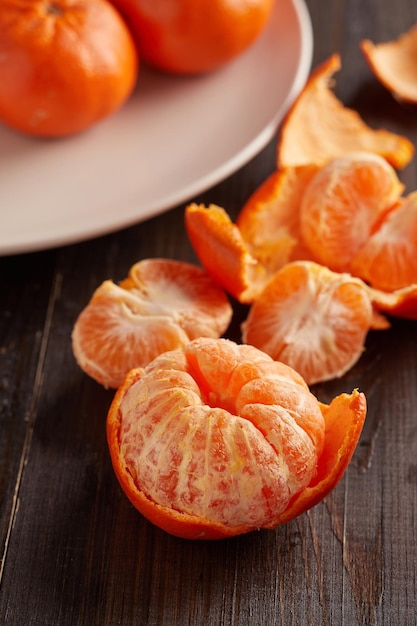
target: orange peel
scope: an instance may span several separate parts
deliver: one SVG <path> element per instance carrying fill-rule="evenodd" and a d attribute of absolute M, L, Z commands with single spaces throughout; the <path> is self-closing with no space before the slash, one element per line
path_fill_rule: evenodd
<path fill-rule="evenodd" d="M 316 164 L 306 166 L 282 168 L 273 172 L 255 191 L 246 202 L 237 217 L 236 224 L 251 253 L 268 271 L 271 275 L 288 262 L 295 260 L 311 259 L 311 252 L 304 243 L 300 231 L 300 209 L 302 198 L 306 188 L 319 168 Z"/>
<path fill-rule="evenodd" d="M 367 286 L 367 290 L 376 314 L 376 319 L 378 319 L 378 314 L 413 320 L 417 320 L 417 284 L 413 284 L 403 288 L 390 292 L 386 292 Z M 382 329 L 389 327 L 389 323 L 384 327 L 381 317 L 381 325 L 376 325 L 373 327 Z"/>
<path fill-rule="evenodd" d="M 241 303 L 249 304 L 254 301 L 271 277 L 288 262 L 294 260 L 311 258 L 311 252 L 304 243 L 300 233 L 299 216 L 301 201 L 305 188 L 320 168 L 316 164 L 273 171 L 247 200 L 238 215 L 234 224 L 224 208 L 212 204 L 207 207 L 193 203 L 188 205 L 185 210 L 185 224 L 188 235 L 198 258 L 209 274 L 229 293 Z"/>
<path fill-rule="evenodd" d="M 345 107 L 330 88 L 331 80 L 335 72 L 342 68 L 339 54 L 334 54 L 312 72 L 304 88 L 294 102 L 283 122 L 277 148 L 277 168 L 315 163 L 322 163 L 348 152 L 359 151 L 373 152 L 382 156 L 396 168 L 403 168 L 411 161 L 415 148 L 408 138 L 383 129 L 373 129 L 367 125 L 355 110 Z"/>
<path fill-rule="evenodd" d="M 325 437 L 325 445 L 319 461 L 317 476 L 307 488 L 297 495 L 280 518 L 280 523 L 285 523 L 298 516 L 319 503 L 322 499 L 328 495 L 343 476 L 351 460 L 362 430 L 364 422 L 364 414 L 366 410 L 366 397 L 355 389 L 351 395 L 343 394 L 333 399 L 330 405 L 321 404 L 323 414 L 326 422 Z"/>
<path fill-rule="evenodd" d="M 223 208 L 216 205 L 205 206 L 192 203 L 185 208 L 185 225 L 189 239 L 192 244 L 198 258 L 206 270 L 220 286 L 241 303 L 247 303 L 252 302 L 267 280 L 268 276 L 264 266 L 253 257 L 237 226 L 231 220 L 229 216 Z"/>
<path fill-rule="evenodd" d="M 362 40 L 359 45 L 365 58 L 373 73 L 380 82 L 398 101 L 411 104 L 417 104 L 417 23 L 406 32 L 400 35 L 397 39 L 377 44 L 368 39 Z"/>

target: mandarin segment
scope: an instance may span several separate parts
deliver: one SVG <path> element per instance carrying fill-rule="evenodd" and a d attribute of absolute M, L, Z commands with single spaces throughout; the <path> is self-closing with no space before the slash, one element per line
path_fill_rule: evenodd
<path fill-rule="evenodd" d="M 129 370 L 150 361 L 160 352 L 182 345 L 189 339 L 183 329 L 169 316 L 149 316 L 143 313 L 137 299 L 127 291 L 110 281 L 105 281 L 95 291 L 91 300 L 77 318 L 72 335 L 72 349 L 78 364 L 82 370 L 104 387 L 116 388 L 122 381 Z"/>
<path fill-rule="evenodd" d="M 352 271 L 375 288 L 386 291 L 395 291 L 417 283 L 417 191 L 401 199 L 385 218 L 378 228 L 367 240 L 359 250 L 352 262 Z"/>
<path fill-rule="evenodd" d="M 120 286 L 126 289 L 140 302 L 141 312 L 146 315 L 157 316 L 171 316 L 175 320 L 191 339 L 201 336 L 220 336 L 227 328 L 230 322 L 232 312 L 230 304 L 223 291 L 213 281 L 203 269 L 188 263 L 165 259 L 145 259 L 135 264 L 130 268 L 128 278 L 120 282 Z"/>
<path fill-rule="evenodd" d="M 144 366 L 163 352 L 177 348 L 199 336 L 218 337 L 228 328 L 232 314 L 232 308 L 224 292 L 202 269 L 187 263 L 165 259 L 147 259 L 132 266 L 128 278 L 117 285 L 108 279 L 98 287 L 87 305 L 77 318 L 72 334 L 72 346 L 74 355 L 81 369 L 103 386 L 115 388 L 119 386 L 130 369 Z"/>
<path fill-rule="evenodd" d="M 350 271 L 353 258 L 369 238 L 372 232 L 398 199 L 404 188 L 395 171 L 383 158 L 375 154 L 362 152 L 348 154 L 331 160 L 318 171 L 307 186 L 302 198 L 300 213 L 300 227 L 303 238 L 317 261 L 335 271 L 343 272 Z"/>
<path fill-rule="evenodd" d="M 312 262 L 301 261 L 288 264 L 274 276 L 251 307 L 248 317 L 242 325 L 242 340 L 264 351 L 276 360 L 280 360 L 297 370 L 308 384 L 329 380 L 343 375 L 354 365 L 363 352 L 365 339 L 373 320 L 373 311 L 367 289 L 363 282 L 347 274 L 339 274 Z"/>
<path fill-rule="evenodd" d="M 162 354 L 143 369 L 132 370 L 118 390 L 109 410 L 107 421 L 107 437 L 114 470 L 122 488 L 134 506 L 150 521 L 171 534 L 192 539 L 215 539 L 248 532 L 261 528 L 273 528 L 285 518 L 288 507 L 310 486 L 326 480 L 326 493 L 340 478 L 343 471 L 334 471 L 333 464 L 345 469 L 360 435 L 360 429 L 356 429 L 354 438 L 350 424 L 352 398 L 345 393 L 338 404 L 346 409 L 343 427 L 348 433 L 349 446 L 340 441 L 341 426 L 334 431 L 330 419 L 328 425 L 326 406 L 318 402 L 298 373 L 250 346 L 239 345 L 225 339 L 200 338 L 186 344 L 183 348 Z M 341 456 L 329 459 L 332 448 L 337 448 Z M 268 386 L 267 394 L 256 386 L 257 381 Z M 366 411 L 363 403 L 361 415 L 363 423 Z M 326 432 L 335 442 L 326 441 Z M 316 489 L 314 503 L 318 500 Z"/>
<path fill-rule="evenodd" d="M 383 43 L 376 44 L 368 39 L 360 41 L 360 48 L 371 70 L 384 87 L 388 89 L 397 100 L 412 104 L 417 104 L 417 24 L 414 24 L 408 31 L 400 35 L 397 39 Z"/>
<path fill-rule="evenodd" d="M 355 110 L 347 108 L 337 98 L 331 89 L 330 84 L 334 73 L 342 68 L 339 54 L 334 54 L 312 72 L 305 86 L 293 104 L 282 124 L 277 149 L 277 163 L 279 168 L 288 166 L 307 165 L 313 163 L 322 164 L 333 158 L 355 151 L 365 151 L 377 153 L 383 157 L 396 168 L 405 167 L 410 161 L 414 153 L 414 146 L 407 138 L 384 129 L 372 129 L 366 124 Z"/>

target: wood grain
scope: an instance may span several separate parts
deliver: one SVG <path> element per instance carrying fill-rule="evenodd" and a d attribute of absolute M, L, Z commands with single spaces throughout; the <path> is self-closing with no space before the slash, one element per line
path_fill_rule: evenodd
<path fill-rule="evenodd" d="M 0 258 L 0 389 L 0 514 L 1 560 L 0 623 L 10 626 L 137 626 L 242 626 L 359 625 L 410 626 L 417 623 L 417 323 L 396 320 L 389 331 L 370 333 L 364 356 L 344 378 L 312 388 L 322 401 L 359 386 L 366 394 L 370 411 L 354 458 L 339 486 L 318 506 L 283 527 L 219 542 L 191 542 L 174 538 L 153 527 L 137 513 L 122 494 L 111 467 L 103 425 L 112 394 L 98 386 L 78 369 L 72 356 L 70 338 L 73 322 L 97 285 L 106 278 L 121 280 L 132 263 L 142 258 L 160 256 L 196 261 L 183 227 L 183 205 L 163 215 L 105 237 L 49 251 Z M 338 50 L 342 56 L 342 69 L 336 79 L 335 93 L 349 106 L 355 107 L 370 124 L 403 133 L 417 144 L 417 112 L 403 109 L 373 78 L 358 49 L 358 41 L 366 36 L 376 41 L 394 37 L 417 20 L 417 4 L 412 0 L 367 0 L 308 0 L 315 40 L 313 66 Z M 225 181 L 194 200 L 223 205 L 234 218 L 245 200 L 275 167 L 275 138 L 253 161 Z M 400 175 L 409 191 L 417 188 L 415 160 Z M 246 308 L 239 306 L 229 335 L 237 340 Z"/>

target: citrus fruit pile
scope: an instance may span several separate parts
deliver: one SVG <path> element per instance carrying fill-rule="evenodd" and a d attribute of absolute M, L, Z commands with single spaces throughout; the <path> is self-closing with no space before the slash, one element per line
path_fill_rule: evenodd
<path fill-rule="evenodd" d="M 341 61 L 335 54 L 315 70 L 284 121 L 278 142 L 277 168 L 246 202 L 233 224 L 223 207 L 191 204 L 186 207 L 185 222 L 190 240 L 201 263 L 219 284 L 239 302 L 250 305 L 248 316 L 242 325 L 242 339 L 296 369 L 309 384 L 326 381 L 344 374 L 355 364 L 363 352 L 368 331 L 390 327 L 386 315 L 417 319 L 416 295 L 417 291 L 417 192 L 404 195 L 404 188 L 393 166 L 402 167 L 409 163 L 414 153 L 414 147 L 408 139 L 385 130 L 374 130 L 367 126 L 355 111 L 345 108 L 330 89 L 329 78 Z"/>
<path fill-rule="evenodd" d="M 223 207 L 189 204 L 185 211 L 185 228 L 202 267 L 167 259 L 145 259 L 132 267 L 128 277 L 118 285 L 108 280 L 99 287 L 75 323 L 72 339 L 74 355 L 83 370 L 105 386 L 118 387 L 107 416 L 107 437 L 113 466 L 120 485 L 134 506 L 149 520 L 172 535 L 196 539 L 224 538 L 285 523 L 318 503 L 339 482 L 356 448 L 366 415 L 366 398 L 357 390 L 339 395 L 328 404 L 320 403 L 307 385 L 343 375 L 360 358 L 368 331 L 389 328 L 389 316 L 417 319 L 417 267 L 414 253 L 417 241 L 417 193 L 406 195 L 395 169 L 407 165 L 415 151 L 408 139 L 388 131 L 370 129 L 353 110 L 346 109 L 330 90 L 329 79 L 339 61 L 336 55 L 315 71 L 284 120 L 278 144 L 276 171 L 250 196 L 234 224 Z M 227 294 L 248 307 L 248 315 L 242 326 L 242 344 L 224 337 L 233 313 Z"/>
<path fill-rule="evenodd" d="M 327 406 L 316 399 L 299 373 L 251 345 L 237 344 L 220 336 L 226 331 L 232 316 L 232 307 L 224 291 L 203 269 L 188 263 L 167 259 L 145 259 L 132 266 L 128 277 L 117 285 L 109 279 L 99 286 L 76 320 L 72 335 L 73 354 L 81 368 L 102 385 L 118 388 L 108 413 L 107 434 L 113 467 L 123 489 L 136 508 L 152 522 L 172 534 L 186 538 L 213 539 L 232 536 L 260 528 L 272 528 L 295 517 L 321 500 L 340 480 L 355 450 L 366 415 L 366 399 L 362 393 L 340 394 Z"/>
<path fill-rule="evenodd" d="M 41 137 L 60 137 L 83 131 L 119 109 L 131 95 L 137 81 L 140 59 L 158 69 L 178 74 L 197 74 L 218 68 L 245 50 L 262 32 L 272 11 L 274 0 L 253 0 L 249 3 L 243 0 L 231 3 L 227 0 L 173 0 L 151 3 L 146 0 L 9 0 L 0 3 L 0 120 L 18 132 Z"/>

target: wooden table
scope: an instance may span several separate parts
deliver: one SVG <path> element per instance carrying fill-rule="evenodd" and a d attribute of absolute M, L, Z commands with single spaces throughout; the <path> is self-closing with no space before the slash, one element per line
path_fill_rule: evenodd
<path fill-rule="evenodd" d="M 196 260 L 183 228 L 183 204 L 159 216 L 125 230 L 87 242 L 0 259 L 1 300 L 0 529 L 2 557 L 0 608 L 0 623 L 10 626 L 192 626 L 387 625 L 402 626 L 417 624 L 417 323 L 396 320 L 389 331 L 369 334 L 366 351 L 358 364 L 342 379 L 312 388 L 322 401 L 358 386 L 368 396 L 369 414 L 351 465 L 339 485 L 321 504 L 284 526 L 219 542 L 192 542 L 174 538 L 152 526 L 135 511 L 122 493 L 111 468 L 104 431 L 106 411 L 113 396 L 84 375 L 74 362 L 69 337 L 76 317 L 96 286 L 106 278 L 122 279 L 132 263 L 145 257 L 164 256 L 190 261 Z M 402 108 L 371 75 L 357 44 L 365 36 L 377 41 L 393 38 L 417 21 L 416 0 L 308 0 L 315 40 L 313 67 L 338 50 L 344 67 L 336 77 L 336 94 L 347 105 L 357 109 L 369 124 L 405 134 L 417 144 L 417 112 Z M 194 200 L 225 206 L 233 218 L 249 195 L 275 167 L 276 138 L 242 170 Z M 417 188 L 416 159 L 400 175 L 409 192 Z"/>

